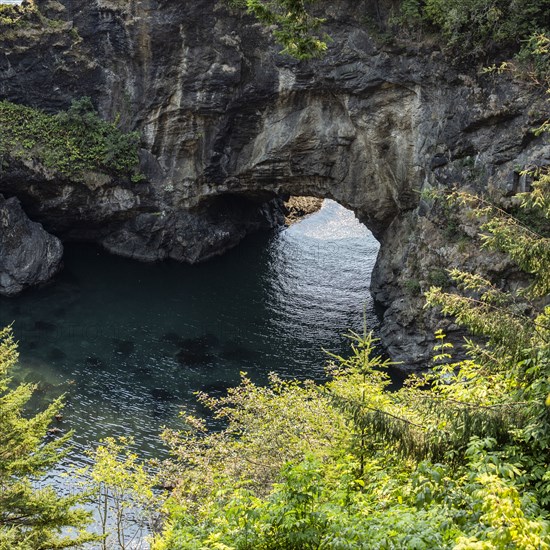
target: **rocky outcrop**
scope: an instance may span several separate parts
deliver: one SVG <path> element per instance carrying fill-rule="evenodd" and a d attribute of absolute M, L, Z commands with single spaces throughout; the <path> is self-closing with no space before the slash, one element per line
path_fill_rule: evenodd
<path fill-rule="evenodd" d="M 323 6 L 333 41 L 324 60 L 302 63 L 278 55 L 265 31 L 240 11 L 231 11 L 223 1 L 203 0 L 183 4 L 176 0 L 67 0 L 40 4 L 49 16 L 60 18 L 77 39 L 68 42 L 65 31 L 55 42 L 50 31 L 44 48 L 40 94 L 35 93 L 33 71 L 26 70 L 38 47 L 35 39 L 18 38 L 16 51 L 4 48 L 0 52 L 0 95 L 51 110 L 67 104 L 69 98 L 91 94 L 104 117 L 118 117 L 125 129 L 139 129 L 142 136 L 142 169 L 148 180 L 138 185 L 109 178 L 75 182 L 14 161 L 0 177 L 0 191 L 20 198 L 29 214 L 62 238 L 94 240 L 116 253 L 147 260 L 169 257 L 192 262 L 212 257 L 235 245 L 246 233 L 282 222 L 279 196 L 297 195 L 330 198 L 353 210 L 382 243 L 372 285 L 373 294 L 385 308 L 382 334 L 393 357 L 414 365 L 423 361 L 430 346 L 430 335 L 441 321 L 423 312 L 420 292 L 466 254 L 469 266 L 484 265 L 477 246 L 447 238 L 451 228 L 445 214 L 420 197 L 424 189 L 456 185 L 513 194 L 523 185 L 519 170 L 533 163 L 549 162 L 548 147 L 530 131 L 549 113 L 543 93 L 503 76 L 479 75 L 473 67 L 453 67 L 436 47 L 419 44 L 381 45 L 368 31 L 363 18 L 373 5 L 365 0 L 337 0 Z M 59 83 L 50 76 L 59 70 Z"/>
<path fill-rule="evenodd" d="M 61 242 L 58 238 L 47 233 L 39 223 L 32 222 L 26 215 L 17 199 L 13 198 L 6 200 L 0 194 L 0 295 L 12 296 L 27 287 L 39 284 L 49 280 L 58 272 L 61 267 L 63 248 Z"/>
<path fill-rule="evenodd" d="M 289 226 L 302 220 L 303 218 L 320 210 L 323 203 L 323 199 L 314 197 L 308 197 L 292 196 L 284 202 L 285 214 L 285 224 Z"/>

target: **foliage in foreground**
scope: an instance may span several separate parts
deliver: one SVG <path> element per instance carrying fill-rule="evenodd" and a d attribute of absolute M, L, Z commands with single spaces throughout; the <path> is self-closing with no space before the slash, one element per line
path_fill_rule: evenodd
<path fill-rule="evenodd" d="M 149 464 L 141 460 L 131 449 L 133 442 L 130 438 L 107 438 L 90 453 L 91 465 L 67 474 L 80 481 L 71 490 L 71 496 L 61 496 L 42 479 L 67 455 L 71 431 L 60 438 L 49 434 L 48 426 L 61 407 L 61 399 L 56 400 L 45 410 L 33 416 L 26 414 L 27 405 L 36 387 L 31 384 L 22 384 L 12 389 L 9 373 L 17 361 L 17 347 L 10 327 L 0 330 L 0 444 L 0 550 L 45 550 L 63 548 L 80 548 L 132 550 L 149 547 L 146 536 L 157 521 L 164 493 L 154 489 L 158 481 Z M 85 530 L 92 523 L 94 511 L 98 519 L 93 533 Z"/>
<path fill-rule="evenodd" d="M 109 437 L 102 441 L 96 449 L 88 453 L 93 461 L 91 465 L 78 471 L 90 497 L 90 502 L 97 512 L 99 521 L 98 530 L 101 535 L 101 541 L 94 546 L 103 550 L 139 550 L 143 548 L 149 548 L 146 535 L 154 526 L 162 500 L 162 494 L 153 490 L 158 480 L 145 462 L 141 460 L 131 449 L 134 444 L 133 438 L 121 437 L 117 439 Z"/>
<path fill-rule="evenodd" d="M 135 181 L 140 179 L 138 172 L 138 154 L 139 136 L 136 132 L 124 133 L 117 128 L 116 124 L 104 121 L 100 119 L 88 97 L 74 102 L 66 112 L 50 115 L 39 110 L 5 101 L 0 101 L 0 162 L 5 162 L 7 157 L 29 161 L 37 161 L 45 167 L 67 177 L 79 179 L 88 171 L 104 172 L 112 176 L 130 177 Z"/>
<path fill-rule="evenodd" d="M 47 428 L 61 404 L 57 400 L 43 411 L 28 418 L 23 411 L 35 388 L 30 384 L 22 384 L 11 390 L 9 373 L 18 357 L 11 329 L 5 328 L 0 331 L 0 440 L 0 550 L 40 550 L 73 547 L 95 538 L 82 530 L 89 521 L 89 514 L 74 507 L 83 499 L 79 497 L 59 496 L 52 488 L 40 483 L 41 478 L 62 458 L 70 434 L 54 440 L 47 440 Z"/>
<path fill-rule="evenodd" d="M 428 303 L 455 317 L 457 322 L 485 340 L 467 343 L 468 359 L 453 362 L 452 347 L 439 333 L 434 368 L 427 375 L 412 377 L 400 391 L 388 392 L 387 362 L 374 353 L 372 336 L 352 334 L 351 358 L 334 357 L 331 381 L 321 386 L 272 378 L 269 388 L 259 388 L 244 377 L 241 385 L 219 400 L 201 394 L 200 398 L 227 427 L 212 433 L 197 418 L 187 418 L 187 430 L 164 434 L 174 455 L 168 471 L 175 488 L 167 508 L 169 519 L 153 546 L 156 550 L 205 548 L 233 550 L 382 549 L 434 549 L 530 550 L 550 548 L 550 306 L 546 306 L 550 288 L 550 240 L 482 198 L 459 193 L 449 199 L 456 208 L 467 207 L 480 217 L 484 246 L 507 253 L 530 280 L 522 289 L 507 291 L 476 275 L 453 270 L 449 275 L 459 287 L 453 294 L 434 287 L 427 294 Z M 550 219 L 550 174 L 535 173 L 531 192 L 520 196 L 526 217 Z"/>
<path fill-rule="evenodd" d="M 177 459 L 172 462 L 172 479 L 177 484 L 168 507 L 170 518 L 154 549 L 257 549 L 370 548 L 374 549 L 487 548 L 548 548 L 550 533 L 547 514 L 520 464 L 509 459 L 503 449 L 512 444 L 514 430 L 526 430 L 529 421 L 521 414 L 512 414 L 514 421 L 506 430 L 501 424 L 514 399 L 502 396 L 503 385 L 492 386 L 498 376 L 480 377 L 481 365 L 466 364 L 464 377 L 453 374 L 448 366 L 437 367 L 431 377 L 432 389 L 423 391 L 416 381 L 396 393 L 387 392 L 386 363 L 374 354 L 372 337 L 353 335 L 351 359 L 336 358 L 332 381 L 321 387 L 273 378 L 269 387 L 261 389 L 246 379 L 225 398 L 216 399 L 200 396 L 228 426 L 220 432 L 208 432 L 197 419 L 188 419 L 188 430 L 164 434 Z"/>

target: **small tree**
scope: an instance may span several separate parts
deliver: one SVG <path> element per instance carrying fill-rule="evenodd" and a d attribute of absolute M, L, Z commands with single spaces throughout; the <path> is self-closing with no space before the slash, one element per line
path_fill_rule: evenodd
<path fill-rule="evenodd" d="M 52 440 L 47 437 L 48 426 L 61 405 L 60 399 L 55 401 L 43 411 L 33 416 L 26 416 L 25 408 L 36 387 L 31 384 L 22 384 L 12 389 L 9 373 L 18 359 L 17 347 L 10 327 L 0 330 L 0 546 L 0 550 L 42 550 L 74 547 L 96 538 L 82 530 L 90 521 L 90 514 L 76 507 L 82 500 L 82 495 L 60 497 L 52 487 L 38 487 L 38 483 L 48 470 L 58 463 L 67 451 L 67 443 L 71 434 Z"/>
<path fill-rule="evenodd" d="M 162 495 L 154 493 L 154 487 L 157 481 L 156 476 L 151 473 L 150 468 L 130 449 L 134 442 L 131 438 L 122 437 L 118 439 L 107 438 L 93 451 L 88 454 L 93 460 L 93 465 L 80 471 L 86 480 L 84 484 L 88 489 L 97 508 L 102 538 L 101 546 L 102 550 L 110 550 L 116 548 L 121 550 L 147 548 L 146 535 L 152 528 L 163 500 Z"/>
<path fill-rule="evenodd" d="M 441 288 L 433 287 L 427 294 L 428 305 L 440 307 L 443 313 L 454 316 L 458 324 L 466 327 L 474 334 L 485 337 L 485 343 L 470 344 L 470 354 L 480 365 L 477 374 L 478 379 L 485 373 L 492 373 L 509 381 L 507 399 L 522 408 L 523 422 L 515 426 L 509 425 L 510 443 L 505 449 L 506 457 L 524 469 L 523 479 L 535 492 L 540 503 L 546 506 L 550 506 L 550 479 L 547 473 L 550 466 L 548 451 L 550 447 L 550 308 L 547 304 L 550 286 L 550 173 L 540 171 L 535 173 L 532 191 L 521 196 L 521 221 L 483 198 L 463 193 L 453 193 L 449 199 L 458 206 L 467 205 L 485 221 L 481 227 L 484 246 L 504 252 L 513 260 L 529 279 L 528 285 L 518 290 L 504 291 L 480 276 L 455 270 L 450 272 L 460 291 L 453 293 L 443 292 Z"/>

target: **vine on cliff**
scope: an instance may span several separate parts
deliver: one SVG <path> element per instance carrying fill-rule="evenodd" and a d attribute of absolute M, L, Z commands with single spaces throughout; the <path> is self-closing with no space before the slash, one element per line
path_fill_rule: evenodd
<path fill-rule="evenodd" d="M 390 29 L 393 36 L 405 31 L 426 30 L 435 36 L 437 41 L 455 57 L 489 60 L 501 56 L 504 51 L 505 56 L 517 54 L 516 61 L 527 66 L 526 70 L 536 73 L 539 78 L 547 79 L 550 72 L 547 45 L 550 38 L 550 0 L 401 0 L 385 22 L 378 21 L 385 29 L 385 35 Z M 322 3 L 317 0 L 227 0 L 231 6 L 245 9 L 271 30 L 276 41 L 283 46 L 282 52 L 298 59 L 306 59 L 323 55 L 327 48 L 328 36 L 320 31 L 325 20 L 314 13 L 314 5 L 319 4 L 321 10 Z"/>

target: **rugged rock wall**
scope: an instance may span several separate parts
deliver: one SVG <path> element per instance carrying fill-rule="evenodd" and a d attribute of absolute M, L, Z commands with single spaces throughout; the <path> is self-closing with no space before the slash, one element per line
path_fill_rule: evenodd
<path fill-rule="evenodd" d="M 380 47 L 367 30 L 364 18 L 374 4 L 368 1 L 338 0 L 326 6 L 333 43 L 325 60 L 304 63 L 280 57 L 263 30 L 244 14 L 230 11 L 222 0 L 198 0 L 192 3 L 173 0 L 67 0 L 40 4 L 43 13 L 66 22 L 43 38 L 21 36 L 0 53 L 0 96 L 53 110 L 78 96 L 91 95 L 105 117 L 119 116 L 123 126 L 143 132 L 142 167 L 148 181 L 138 185 L 94 177 L 84 182 L 65 181 L 34 166 L 11 165 L 0 179 L 0 191 L 19 196 L 30 215 L 64 238 L 96 240 L 115 253 L 148 260 L 170 257 L 185 261 L 200 261 L 235 245 L 247 232 L 281 223 L 278 197 L 289 194 L 332 198 L 354 211 L 382 243 L 371 290 L 385 308 L 383 338 L 393 356 L 416 364 L 424 359 L 437 318 L 420 314 L 420 291 L 442 276 L 440 271 L 462 260 L 500 273 L 509 267 L 487 265 L 473 245 L 452 239 L 446 214 L 421 200 L 421 190 L 442 184 L 501 189 L 511 195 L 525 184 L 517 172 L 528 164 L 549 162 L 548 148 L 529 131 L 548 114 L 544 97 L 527 85 L 450 66 L 437 48 L 420 45 Z M 41 50 L 38 92 L 36 72 L 27 70 Z"/>

